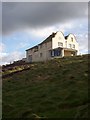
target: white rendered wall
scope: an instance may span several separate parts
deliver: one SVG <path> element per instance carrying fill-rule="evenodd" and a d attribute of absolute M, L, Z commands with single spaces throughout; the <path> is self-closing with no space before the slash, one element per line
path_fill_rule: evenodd
<path fill-rule="evenodd" d="M 75 47 L 76 48 L 71 47 L 71 49 L 74 49 L 78 51 L 78 55 L 79 53 L 79 46 L 77 41 L 76 40 L 75 36 L 72 34 L 70 34 L 67 38 L 67 40 L 65 38 L 62 32 L 57 32 L 54 38 L 52 38 L 52 49 L 54 49 L 60 47 L 59 45 L 58 47 L 58 42 L 64 43 L 63 44 L 63 48 L 70 48 L 69 45 L 69 44 L 73 45 L 74 43 Z M 73 43 L 72 41 L 71 37 L 72 39 L 73 37 Z M 67 45 L 66 46 L 66 41 L 67 41 Z"/>
<path fill-rule="evenodd" d="M 74 49 L 78 51 L 78 55 L 79 53 L 79 46 L 77 41 L 76 40 L 75 36 L 72 34 L 70 34 L 67 39 L 67 48 L 71 48 L 69 46 L 69 44 L 73 45 L 74 43 L 75 47 L 76 48 Z M 73 38 L 73 42 L 72 39 L 71 38 Z"/>
<path fill-rule="evenodd" d="M 58 47 L 58 42 L 59 42 L 63 43 L 63 47 L 65 47 L 65 40 L 64 36 L 62 32 L 57 32 L 54 38 L 52 38 L 52 49 L 54 49 L 60 47 L 59 45 Z"/>

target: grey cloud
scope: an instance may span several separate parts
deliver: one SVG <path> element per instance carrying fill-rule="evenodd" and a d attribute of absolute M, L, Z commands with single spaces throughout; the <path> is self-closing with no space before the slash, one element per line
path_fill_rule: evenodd
<path fill-rule="evenodd" d="M 31 29 L 34 28 L 40 28 L 53 25 L 60 23 L 62 23 L 70 21 L 77 19 L 79 20 L 86 17 L 88 16 L 85 13 L 85 12 L 88 6 L 88 3 L 83 3 L 85 2 L 79 3 L 81 2 L 74 2 L 76 3 L 71 2 L 59 3 L 60 2 L 52 3 L 36 3 L 24 2 L 26 3 L 20 2 L 3 2 L 2 7 L 2 30 L 3 34 L 7 34 L 17 30 L 21 30 L 29 28 Z"/>
<path fill-rule="evenodd" d="M 3 62 L 3 63 L 10 63 L 10 62 L 13 62 L 14 60 L 16 61 L 23 58 L 23 57 L 25 57 L 25 54 L 18 51 L 15 51 L 11 53 L 6 53 L 6 55 L 4 55 L 4 56 L 2 55 L 2 59 L 1 59 L 1 62 Z M 3 54 L 3 53 L 2 54 Z"/>
<path fill-rule="evenodd" d="M 82 0 L 1 0 L 4 2 L 82 2 Z M 83 0 L 83 2 L 88 2 L 90 0 Z"/>

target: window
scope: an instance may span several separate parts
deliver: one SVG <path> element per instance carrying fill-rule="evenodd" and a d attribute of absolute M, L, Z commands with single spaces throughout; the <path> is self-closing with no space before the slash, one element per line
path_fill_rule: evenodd
<path fill-rule="evenodd" d="M 71 44 L 69 44 L 69 48 L 71 48 Z"/>
<path fill-rule="evenodd" d="M 61 54 L 61 50 L 56 49 L 51 51 L 51 55 L 52 57 L 56 56 L 60 56 Z"/>
<path fill-rule="evenodd" d="M 54 50 L 54 56 L 60 56 L 60 50 L 56 50 L 58 49 Z"/>
<path fill-rule="evenodd" d="M 63 47 L 63 43 L 62 42 L 58 42 L 58 45 L 59 47 Z"/>
<path fill-rule="evenodd" d="M 72 47 L 75 48 L 75 47 L 74 43 Z"/>
<path fill-rule="evenodd" d="M 42 53 L 40 53 L 40 57 L 42 57 Z"/>
<path fill-rule="evenodd" d="M 34 48 L 34 52 L 37 52 L 38 50 L 38 46 Z"/>
<path fill-rule="evenodd" d="M 65 41 L 65 45 L 67 48 L 67 41 Z"/>
<path fill-rule="evenodd" d="M 73 37 L 71 37 L 71 41 L 73 42 Z"/>
<path fill-rule="evenodd" d="M 34 48 L 34 52 L 37 52 L 39 50 L 35 49 Z"/>
<path fill-rule="evenodd" d="M 54 54 L 54 50 L 51 51 L 51 55 L 53 58 Z"/>
<path fill-rule="evenodd" d="M 32 55 L 29 55 L 28 58 L 29 62 L 32 62 Z"/>

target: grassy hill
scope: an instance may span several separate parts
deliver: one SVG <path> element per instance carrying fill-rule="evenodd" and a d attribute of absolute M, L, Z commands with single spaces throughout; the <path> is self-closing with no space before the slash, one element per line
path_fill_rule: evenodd
<path fill-rule="evenodd" d="M 22 65 L 18 66 L 17 65 L 12 67 L 12 69 L 8 69 L 4 70 L 5 68 L 3 70 L 3 119 L 6 118 L 71 118 L 75 120 L 75 119 L 80 118 L 87 118 L 88 116 L 88 65 L 88 59 L 89 55 L 82 55 L 84 56 L 79 56 L 67 57 L 55 59 L 49 61 Z"/>

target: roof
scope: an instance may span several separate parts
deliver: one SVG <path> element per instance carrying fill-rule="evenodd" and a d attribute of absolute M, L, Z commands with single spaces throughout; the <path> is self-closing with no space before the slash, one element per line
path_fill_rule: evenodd
<path fill-rule="evenodd" d="M 44 43 L 46 43 L 52 40 L 53 36 L 54 38 L 55 36 L 57 33 L 58 32 L 54 33 L 54 31 L 52 34 L 39 44 L 28 49 L 26 51 L 30 50 L 34 48 L 36 48 L 40 45 Z M 69 34 L 63 38 L 67 39 L 66 40 L 68 39 L 66 38 L 68 38 L 70 34 Z M 60 31 L 63 35 L 64 37 L 64 34 Z M 74 37 L 75 37 L 75 36 L 74 35 Z"/>
<path fill-rule="evenodd" d="M 53 32 L 50 36 L 45 39 L 44 41 L 37 45 L 26 50 L 26 51 L 30 50 L 34 48 L 35 48 L 39 47 L 37 46 L 42 44 L 45 43 L 46 43 L 52 40 L 53 37 L 55 37 L 56 33 Z"/>
<path fill-rule="evenodd" d="M 68 48 L 64 48 L 64 50 L 71 51 L 78 51 L 76 49 Z"/>
<path fill-rule="evenodd" d="M 37 48 L 39 46 L 37 45 L 35 46 L 34 46 L 26 50 L 26 51 L 30 50 L 34 48 Z"/>
<path fill-rule="evenodd" d="M 65 37 L 66 41 L 67 39 L 69 36 L 69 35 L 73 35 L 76 41 L 77 41 L 77 40 L 74 34 L 71 33 L 66 36 Z"/>
<path fill-rule="evenodd" d="M 64 39 L 67 39 L 69 35 L 68 35 L 64 37 L 66 38 Z"/>
<path fill-rule="evenodd" d="M 48 37 L 41 43 L 38 45 L 51 41 L 54 36 L 55 38 L 56 33 L 53 32 L 49 37 Z"/>

